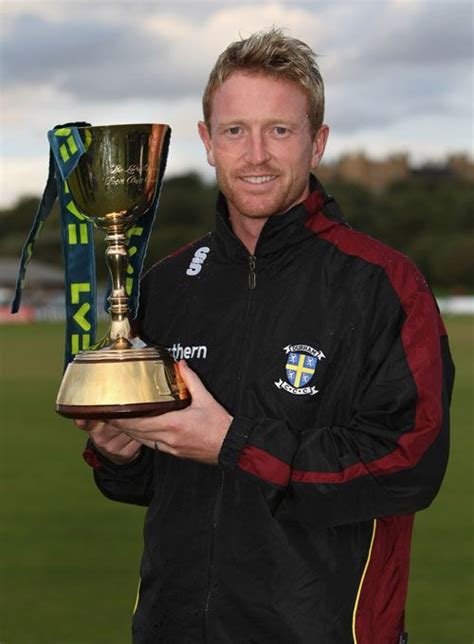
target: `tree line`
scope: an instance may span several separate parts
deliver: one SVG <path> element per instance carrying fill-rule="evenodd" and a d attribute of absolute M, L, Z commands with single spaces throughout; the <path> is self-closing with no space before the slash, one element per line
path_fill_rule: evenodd
<path fill-rule="evenodd" d="M 351 226 L 384 242 L 408 255 L 417 265 L 437 291 L 447 293 L 468 293 L 474 291 L 474 247 L 473 184 L 466 181 L 448 176 L 413 176 L 409 179 L 393 184 L 382 192 L 375 194 L 361 186 L 337 181 L 325 185 L 326 189 L 335 197 Z M 170 178 L 164 181 L 155 225 L 150 241 L 145 266 L 149 266 L 184 244 L 200 237 L 214 227 L 216 186 L 206 183 L 196 172 Z M 0 252 L 3 257 L 18 257 L 39 203 L 39 197 L 24 196 L 12 208 L 0 210 Z M 52 264 L 62 265 L 58 207 L 56 205 L 41 233 L 35 249 L 35 258 Z M 99 281 L 105 279 L 106 272 L 105 263 L 100 256 L 104 249 L 103 233 L 96 230 L 97 265 Z"/>

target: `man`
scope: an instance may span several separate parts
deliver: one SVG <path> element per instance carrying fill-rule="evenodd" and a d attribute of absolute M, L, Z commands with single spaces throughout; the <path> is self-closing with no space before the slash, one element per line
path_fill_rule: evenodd
<path fill-rule="evenodd" d="M 323 84 L 310 47 L 275 30 L 231 44 L 219 57 L 204 94 L 204 121 L 198 125 L 210 165 L 215 166 L 219 189 L 216 231 L 157 264 L 143 280 L 140 320 L 144 338 L 171 347 L 177 357 L 188 357 L 179 366 L 193 398 L 190 408 L 158 417 L 78 424 L 90 433 L 86 460 L 94 466 L 96 484 L 110 499 L 148 505 L 138 601 L 133 620 L 134 642 L 264 644 L 395 644 L 405 640 L 403 617 L 406 594 L 413 513 L 429 505 L 441 484 L 448 452 L 448 409 L 453 370 L 443 325 L 426 281 L 405 257 L 347 226 L 335 202 L 310 173 L 321 161 L 329 131 L 323 123 L 324 99 Z"/>

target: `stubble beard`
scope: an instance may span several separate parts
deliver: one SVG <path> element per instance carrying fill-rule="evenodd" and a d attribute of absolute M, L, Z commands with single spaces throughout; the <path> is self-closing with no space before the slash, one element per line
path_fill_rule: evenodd
<path fill-rule="evenodd" d="M 236 214 L 249 219 L 267 219 L 272 216 L 282 214 L 298 203 L 300 196 L 304 194 L 305 190 L 309 184 L 309 171 L 308 174 L 308 179 L 302 179 L 294 182 L 290 185 L 279 189 L 270 199 L 263 193 L 260 199 L 257 195 L 247 197 L 244 190 L 239 188 L 238 184 L 240 175 L 236 174 L 228 175 L 216 168 L 216 174 L 217 182 L 222 193 L 226 197 L 229 208 L 236 211 Z M 271 175 L 281 176 L 280 172 L 264 169 L 259 169 L 255 174 L 265 173 Z M 252 174 L 252 172 L 242 173 L 245 174 Z"/>
<path fill-rule="evenodd" d="M 298 189 L 292 190 L 292 185 L 288 189 L 280 188 L 270 200 L 264 193 L 259 200 L 258 195 L 252 196 L 245 195 L 244 189 L 238 189 L 239 175 L 234 174 L 230 176 L 221 172 L 216 168 L 216 174 L 217 182 L 221 191 L 226 198 L 229 205 L 241 216 L 251 219 L 263 219 L 286 212 L 294 203 L 297 198 L 304 190 L 306 183 L 301 182 L 301 191 Z M 274 170 L 260 169 L 253 174 L 264 174 L 280 176 L 282 174 Z M 241 173 L 251 175 L 252 172 Z M 264 202 L 268 199 L 268 203 Z"/>

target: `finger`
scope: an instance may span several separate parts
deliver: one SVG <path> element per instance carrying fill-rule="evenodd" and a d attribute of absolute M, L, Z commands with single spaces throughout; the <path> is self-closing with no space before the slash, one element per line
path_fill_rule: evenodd
<path fill-rule="evenodd" d="M 103 433 L 102 433 L 91 439 L 93 442 L 97 449 L 106 456 L 123 457 L 127 459 L 135 455 L 141 446 L 140 442 L 130 438 L 124 434 L 114 434 L 112 438 L 108 437 Z"/>
<path fill-rule="evenodd" d="M 103 422 L 99 425 L 96 425 L 92 430 L 88 430 L 89 438 L 97 444 L 105 444 L 114 438 L 120 435 L 122 433 L 114 427 L 108 423 Z"/>
<path fill-rule="evenodd" d="M 157 452 L 166 453 L 176 455 L 177 451 L 174 447 L 163 441 L 155 441 L 147 439 L 141 439 L 140 442 L 142 444 Z"/>
<path fill-rule="evenodd" d="M 95 448 L 105 457 L 115 463 L 120 464 L 134 460 L 138 455 L 142 445 L 137 441 L 130 441 L 126 446 L 119 447 L 110 444 L 103 446 L 95 445 Z"/>
<path fill-rule="evenodd" d="M 89 434 L 90 438 L 94 444 L 98 447 L 112 452 L 115 450 L 120 449 L 130 442 L 130 438 L 121 434 L 115 433 L 111 434 L 110 432 L 102 431 Z"/>
<path fill-rule="evenodd" d="M 209 393 L 202 382 L 198 375 L 190 368 L 185 360 L 179 360 L 178 365 L 180 374 L 193 399 L 200 397 L 204 395 L 209 395 Z"/>
<path fill-rule="evenodd" d="M 117 454 L 127 459 L 131 458 L 133 456 L 138 452 L 142 445 L 140 442 L 132 439 L 129 439 L 125 444 L 122 438 L 122 441 L 114 446 L 111 445 L 106 447 L 113 453 Z"/>
<path fill-rule="evenodd" d="M 138 432 L 161 431 L 168 429 L 171 425 L 173 420 L 173 416 L 177 412 L 170 412 L 157 416 L 151 416 L 127 419 L 111 419 L 109 422 L 115 430 L 123 432 L 131 436 L 135 436 Z"/>
<path fill-rule="evenodd" d="M 100 442 L 96 443 L 112 452 L 121 450 L 128 446 L 131 442 L 136 442 L 135 440 L 122 433 L 118 433 L 120 434 L 115 434 L 111 437 L 107 437 L 103 435 L 99 437 L 99 441 Z"/>
<path fill-rule="evenodd" d="M 127 434 L 131 439 L 137 440 L 144 444 L 148 442 L 153 446 L 154 442 L 157 441 L 161 443 L 165 443 L 171 446 L 178 440 L 177 431 L 176 429 L 170 430 L 169 428 L 158 430 L 153 427 L 151 428 L 130 430 Z"/>
<path fill-rule="evenodd" d="M 81 429 L 85 431 L 89 432 L 99 426 L 104 424 L 103 421 L 98 420 L 94 419 L 74 419 L 73 421 L 76 426 Z"/>
<path fill-rule="evenodd" d="M 147 439 L 143 439 L 135 441 L 140 443 L 140 444 L 150 448 L 151 449 L 156 451 L 160 451 L 159 450 L 160 443 L 159 442 Z M 156 446 L 158 443 L 158 447 Z"/>
<path fill-rule="evenodd" d="M 123 447 L 118 453 L 125 458 L 130 458 L 135 455 L 142 445 L 139 441 L 131 440 L 128 444 Z"/>

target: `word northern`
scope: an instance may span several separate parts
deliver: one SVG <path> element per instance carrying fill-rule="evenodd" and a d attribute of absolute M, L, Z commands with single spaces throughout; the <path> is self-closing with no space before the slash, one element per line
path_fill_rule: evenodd
<path fill-rule="evenodd" d="M 175 360 L 200 358 L 205 359 L 207 356 L 207 346 L 203 345 L 193 346 L 183 346 L 178 342 L 167 348 L 172 355 Z"/>

